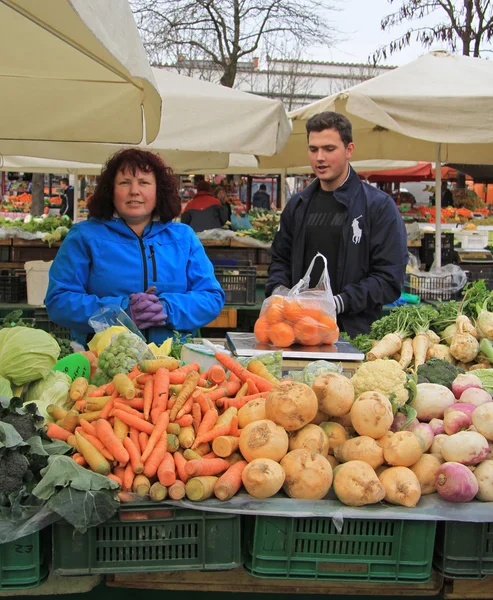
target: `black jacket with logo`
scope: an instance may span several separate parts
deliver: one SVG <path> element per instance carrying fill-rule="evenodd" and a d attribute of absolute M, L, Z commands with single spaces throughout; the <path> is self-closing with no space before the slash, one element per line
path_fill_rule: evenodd
<path fill-rule="evenodd" d="M 344 305 L 344 312 L 338 315 L 339 327 L 352 336 L 369 331 L 372 322 L 380 318 L 383 305 L 395 301 L 401 294 L 408 256 L 406 231 L 402 218 L 394 201 L 389 195 L 361 181 L 355 171 L 350 166 L 350 174 L 344 184 L 334 192 L 335 199 L 346 207 L 347 215 L 342 225 L 342 233 L 337 268 L 337 289 L 342 290 L 340 296 Z M 308 187 L 290 199 L 281 215 L 280 227 L 272 245 L 272 258 L 266 288 L 266 296 L 271 295 L 276 287 L 281 285 L 291 288 L 302 278 L 305 241 L 306 214 L 310 201 L 319 188 L 320 182 L 316 178 Z"/>

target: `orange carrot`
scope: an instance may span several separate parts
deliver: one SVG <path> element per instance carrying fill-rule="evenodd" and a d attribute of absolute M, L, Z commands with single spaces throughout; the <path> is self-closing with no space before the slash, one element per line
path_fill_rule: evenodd
<path fill-rule="evenodd" d="M 103 443 L 97 436 L 93 436 L 83 431 L 79 434 L 89 441 L 108 461 L 112 462 L 114 461 L 114 457 L 111 452 L 106 449 Z"/>
<path fill-rule="evenodd" d="M 230 372 L 228 377 L 228 381 L 233 381 L 239 383 L 242 381 L 232 372 Z"/>
<path fill-rule="evenodd" d="M 202 459 L 200 460 L 192 460 L 187 462 L 185 466 L 185 472 L 190 477 L 210 475 L 216 475 L 225 471 L 230 467 L 229 463 L 221 458 L 211 459 Z"/>
<path fill-rule="evenodd" d="M 238 411 L 235 407 L 230 407 L 223 412 L 218 418 L 216 422 L 213 427 L 213 429 L 217 429 L 227 424 L 231 424 L 231 422 L 234 416 L 237 415 Z"/>
<path fill-rule="evenodd" d="M 149 436 L 150 435 L 145 432 L 139 432 L 139 444 L 141 452 L 141 453 L 144 452 L 148 442 Z"/>
<path fill-rule="evenodd" d="M 215 390 L 211 392 L 206 392 L 205 397 L 213 401 L 214 401 L 225 396 L 234 396 L 239 390 L 241 386 L 240 383 L 234 382 L 227 382 Z"/>
<path fill-rule="evenodd" d="M 124 474 L 122 482 L 122 487 L 123 491 L 131 491 L 132 489 L 133 481 L 135 477 L 135 474 L 132 468 L 132 466 L 130 462 L 129 462 L 125 468 Z"/>
<path fill-rule="evenodd" d="M 184 384 L 188 373 L 182 372 L 178 372 L 174 371 L 169 373 L 170 384 Z M 207 387 L 209 382 L 204 378 L 199 376 L 197 384 L 200 387 Z M 190 372 L 196 372 L 195 370 Z"/>
<path fill-rule="evenodd" d="M 133 443 L 139 450 L 140 452 L 139 432 L 138 430 L 132 427 L 129 427 L 129 436 Z"/>
<path fill-rule="evenodd" d="M 192 371 L 197 371 L 195 372 L 200 373 L 200 365 L 196 362 L 191 362 L 175 370 L 174 369 L 174 373 L 183 373 L 187 374 Z"/>
<path fill-rule="evenodd" d="M 144 385 L 149 381 L 153 381 L 154 377 L 152 374 L 141 374 L 135 379 L 135 383 L 139 385 Z"/>
<path fill-rule="evenodd" d="M 176 419 L 180 419 L 184 415 L 192 412 L 192 407 L 194 402 L 192 396 L 190 396 L 179 411 L 176 416 Z"/>
<path fill-rule="evenodd" d="M 248 382 L 247 382 L 243 384 L 240 389 L 235 396 L 235 398 L 239 398 L 244 396 L 247 394 L 248 386 Z"/>
<path fill-rule="evenodd" d="M 192 395 L 193 401 L 198 404 L 199 404 L 201 411 L 202 414 L 205 414 L 209 408 L 209 405 L 206 398 L 201 390 L 196 390 Z"/>
<path fill-rule="evenodd" d="M 136 446 L 130 437 L 124 438 L 123 444 L 125 448 L 129 455 L 130 463 L 135 474 L 139 474 L 144 471 L 144 467 L 143 462 L 141 458 L 140 448 Z"/>
<path fill-rule="evenodd" d="M 220 363 L 227 369 L 234 373 L 241 381 L 246 382 L 250 377 L 260 391 L 270 391 L 274 385 L 262 377 L 249 372 L 247 369 L 242 366 L 230 356 L 224 353 L 218 352 L 215 355 L 216 360 Z"/>
<path fill-rule="evenodd" d="M 144 419 L 148 421 L 150 416 L 150 412 L 152 407 L 153 397 L 154 382 L 152 378 L 145 383 L 144 396 Z"/>
<path fill-rule="evenodd" d="M 221 458 L 223 457 L 219 457 L 215 452 L 210 452 L 204 455 L 200 458 L 205 459 Z M 226 436 L 221 436 L 224 437 Z"/>
<path fill-rule="evenodd" d="M 74 408 L 80 412 L 82 412 L 84 409 L 86 404 L 86 400 L 82 399 L 83 400 L 79 400 L 74 403 Z"/>
<path fill-rule="evenodd" d="M 106 448 L 110 451 L 121 466 L 125 466 L 130 459 L 129 455 L 123 444 L 116 436 L 114 431 L 108 421 L 100 418 L 95 424 L 97 435 Z"/>
<path fill-rule="evenodd" d="M 197 437 L 208 431 L 214 426 L 217 421 L 218 417 L 218 412 L 214 409 L 209 409 L 204 415 L 200 424 L 197 433 Z"/>
<path fill-rule="evenodd" d="M 250 378 L 248 378 L 246 384 L 247 382 L 248 391 L 247 395 L 252 395 L 260 392 L 259 391 L 259 390 L 252 379 Z"/>
<path fill-rule="evenodd" d="M 214 494 L 219 500 L 226 501 L 233 497 L 241 487 L 242 483 L 242 473 L 247 464 L 247 461 L 237 461 L 234 465 L 230 466 L 226 472 L 219 478 L 214 487 Z"/>
<path fill-rule="evenodd" d="M 176 402 L 171 411 L 170 416 L 170 421 L 175 421 L 176 417 L 178 413 L 185 403 L 195 390 L 198 384 L 199 376 L 198 372 L 196 370 L 192 370 L 188 372 L 184 383 L 182 388 L 177 398 Z"/>
<path fill-rule="evenodd" d="M 175 421 L 180 427 L 184 427 L 192 425 L 193 421 L 193 419 L 192 415 L 188 414 L 187 414 Z"/>
<path fill-rule="evenodd" d="M 86 466 L 88 464 L 87 463 L 84 457 L 79 453 L 74 453 L 71 457 L 78 465 L 82 466 Z"/>
<path fill-rule="evenodd" d="M 155 445 L 151 453 L 147 458 L 145 462 L 144 473 L 147 477 L 151 478 L 155 476 L 157 472 L 158 468 L 165 457 L 167 448 L 167 434 L 163 433 L 161 437 Z"/>
<path fill-rule="evenodd" d="M 123 484 L 123 483 L 121 479 L 115 475 L 110 473 L 111 474 L 107 475 L 108 478 L 114 481 L 120 485 L 121 488 Z"/>
<path fill-rule="evenodd" d="M 142 454 L 142 462 L 145 464 L 147 460 L 153 451 L 155 446 L 161 439 L 166 432 L 166 429 L 169 422 L 169 417 L 167 413 L 162 413 L 159 417 L 151 433 L 145 450 Z"/>
<path fill-rule="evenodd" d="M 48 436 L 52 439 L 56 439 L 66 441 L 71 434 L 72 433 L 66 430 L 52 422 L 49 422 L 46 426 L 45 430 Z"/>
<path fill-rule="evenodd" d="M 125 468 L 120 466 L 115 466 L 113 469 L 113 474 L 117 477 L 122 481 L 124 476 Z"/>
<path fill-rule="evenodd" d="M 216 405 L 220 408 L 222 407 L 226 409 L 230 407 L 235 407 L 239 409 L 251 400 L 262 397 L 265 398 L 268 394 L 268 392 L 260 392 L 260 393 L 252 395 L 240 397 L 241 398 L 225 398 L 216 401 Z"/>
<path fill-rule="evenodd" d="M 180 480 L 186 483 L 188 479 L 188 476 L 185 470 L 185 465 L 186 467 L 187 461 L 180 452 L 174 452 L 173 457 L 175 462 L 176 472 Z"/>
<path fill-rule="evenodd" d="M 210 442 L 217 437 L 222 436 L 226 436 L 230 435 L 231 427 L 231 422 L 218 428 L 206 432 L 201 435 L 196 437 L 194 444 L 192 446 L 192 450 L 198 445 L 205 442 Z"/>
<path fill-rule="evenodd" d="M 119 403 L 140 411 L 143 411 L 144 407 L 144 399 L 142 398 L 135 398 L 131 400 L 127 400 L 123 398 L 119 397 L 118 396 L 117 400 Z"/>
<path fill-rule="evenodd" d="M 192 424 L 195 432 L 196 435 L 201 421 L 202 414 L 200 405 L 198 403 L 194 402 L 192 406 L 192 416 L 193 420 Z"/>
<path fill-rule="evenodd" d="M 153 395 L 152 406 L 150 415 L 152 423 L 156 423 L 159 416 L 162 412 L 166 411 L 168 404 L 170 377 L 169 369 L 163 368 L 159 368 L 154 376 Z"/>
<path fill-rule="evenodd" d="M 106 392 L 106 388 L 108 384 L 105 384 L 88 393 L 88 397 L 99 397 L 107 395 Z"/>
<path fill-rule="evenodd" d="M 171 410 L 176 402 L 177 397 L 175 396 L 171 396 L 168 401 L 167 405 L 167 409 L 169 412 L 170 414 Z"/>
<path fill-rule="evenodd" d="M 185 484 L 180 480 L 176 480 L 168 489 L 169 498 L 174 500 L 178 500 L 182 499 L 185 495 Z"/>
<path fill-rule="evenodd" d="M 121 410 L 130 414 L 134 415 L 139 418 L 143 419 L 145 415 L 141 412 L 125 404 L 118 401 L 115 401 L 113 411 L 116 409 Z"/>
<path fill-rule="evenodd" d="M 79 414 L 79 421 L 84 420 L 91 422 L 96 420 L 99 418 L 102 411 L 98 410 L 98 411 L 87 412 Z"/>
<path fill-rule="evenodd" d="M 209 369 L 207 373 L 207 378 L 211 383 L 215 384 L 219 384 L 223 383 L 226 379 L 226 374 L 224 369 L 221 365 L 212 365 Z"/>
<path fill-rule="evenodd" d="M 240 435 L 238 424 L 238 416 L 234 415 L 231 421 L 230 435 L 236 437 Z"/>
<path fill-rule="evenodd" d="M 114 402 L 115 400 L 118 396 L 118 392 L 115 391 L 111 396 L 109 401 L 105 404 L 104 408 L 101 410 L 99 418 L 103 419 L 107 419 L 110 415 L 110 414 L 113 409 Z"/>
<path fill-rule="evenodd" d="M 130 414 L 122 410 L 116 409 L 113 411 L 115 417 L 117 417 L 130 426 L 134 427 L 140 431 L 144 431 L 150 435 L 154 429 L 154 425 L 140 418 Z"/>
<path fill-rule="evenodd" d="M 176 480 L 176 473 L 175 462 L 172 454 L 168 452 L 165 452 L 163 459 L 158 467 L 157 474 L 159 480 L 161 484 L 168 487 L 172 485 Z"/>

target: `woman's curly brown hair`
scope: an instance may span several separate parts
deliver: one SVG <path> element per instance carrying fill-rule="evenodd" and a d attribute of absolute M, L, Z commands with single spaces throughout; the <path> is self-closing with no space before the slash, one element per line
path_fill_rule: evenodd
<path fill-rule="evenodd" d="M 114 183 L 117 173 L 121 171 L 130 171 L 134 176 L 137 170 L 147 173 L 153 172 L 156 179 L 156 206 L 154 214 L 159 217 L 161 222 L 166 223 L 181 214 L 181 202 L 175 177 L 171 168 L 164 163 L 160 156 L 151 152 L 138 149 L 129 148 L 121 150 L 110 157 L 102 170 L 100 178 L 90 202 L 88 206 L 89 216 L 107 220 L 111 219 L 115 211 L 113 199 L 114 193 Z"/>

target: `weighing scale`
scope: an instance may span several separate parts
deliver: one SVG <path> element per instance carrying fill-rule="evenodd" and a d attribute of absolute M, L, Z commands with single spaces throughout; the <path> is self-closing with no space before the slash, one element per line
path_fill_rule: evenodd
<path fill-rule="evenodd" d="M 281 350 L 283 354 L 283 358 L 290 359 L 302 359 L 310 361 L 320 360 L 337 361 L 362 361 L 365 355 L 348 342 L 342 339 L 333 345 L 307 346 L 297 345 L 293 345 L 287 348 L 281 348 L 270 344 L 258 343 L 253 333 L 233 332 L 226 332 L 226 339 L 227 344 L 232 353 L 240 357 L 248 357 L 257 356 L 267 352 L 277 351 Z"/>
<path fill-rule="evenodd" d="M 456 250 L 458 257 L 458 264 L 493 264 L 493 255 L 491 251 L 484 249 L 467 250 L 461 249 Z"/>
<path fill-rule="evenodd" d="M 458 257 L 457 260 L 458 265 L 468 274 L 468 281 L 476 281 L 480 279 L 484 279 L 489 290 L 493 289 L 493 255 L 489 250 L 483 249 L 470 250 L 458 249 L 457 252 Z"/>

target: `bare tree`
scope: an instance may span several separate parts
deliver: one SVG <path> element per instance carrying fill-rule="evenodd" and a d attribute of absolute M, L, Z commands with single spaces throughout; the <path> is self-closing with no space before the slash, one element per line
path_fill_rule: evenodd
<path fill-rule="evenodd" d="M 130 2 L 152 64 L 165 64 L 175 52 L 188 56 L 193 48 L 203 60 L 211 61 L 221 73 L 220 84 L 232 88 L 236 78 L 238 62 L 244 57 L 256 53 L 264 36 L 271 34 L 283 35 L 286 41 L 296 41 L 304 47 L 316 44 L 330 45 L 335 33 L 328 19 L 328 12 L 334 9 L 333 0 L 134 0 Z"/>
<path fill-rule="evenodd" d="M 433 43 L 438 41 L 446 43 L 453 51 L 457 51 L 460 46 L 462 55 L 479 57 L 484 49 L 484 44 L 490 42 L 493 37 L 493 0 L 402 0 L 399 10 L 384 17 L 381 22 L 381 30 L 390 30 L 395 26 L 408 21 L 417 21 L 433 13 L 439 14 L 439 20 L 435 26 L 411 27 L 404 34 L 387 45 L 380 48 L 373 55 L 374 62 L 393 54 L 410 45 L 413 40 L 419 42 L 425 47 L 429 48 Z M 395 0 L 388 0 L 390 4 L 396 4 Z"/>
<path fill-rule="evenodd" d="M 40 173 L 34 173 L 32 177 L 32 198 L 31 211 L 30 211 L 33 216 L 38 216 L 43 214 L 44 210 L 44 174 Z"/>
<path fill-rule="evenodd" d="M 341 91 L 375 77 L 379 75 L 380 72 L 377 66 L 372 64 L 364 64 L 360 65 L 355 65 L 348 68 L 347 72 L 344 76 L 337 79 L 330 79 L 330 87 L 329 94 L 334 94 Z"/>

